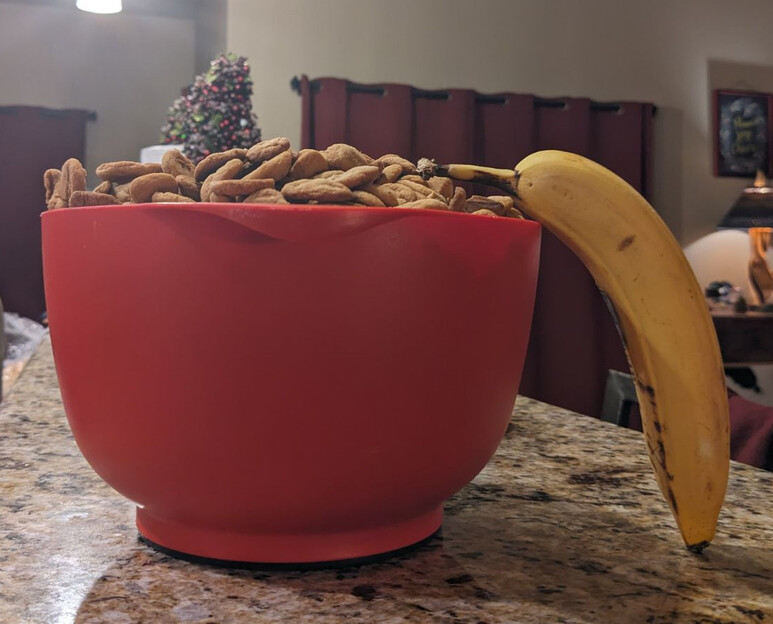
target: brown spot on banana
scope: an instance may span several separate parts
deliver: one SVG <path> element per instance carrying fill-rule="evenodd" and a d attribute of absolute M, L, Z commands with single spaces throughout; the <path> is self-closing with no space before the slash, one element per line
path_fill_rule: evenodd
<path fill-rule="evenodd" d="M 655 391 L 652 386 L 641 381 L 640 377 L 634 377 L 635 384 L 637 388 L 646 398 L 649 404 L 649 416 L 652 424 L 654 441 L 650 440 L 649 435 L 645 434 L 647 438 L 647 444 L 650 450 L 650 457 L 655 459 L 660 466 L 664 475 L 668 481 L 673 481 L 675 476 L 668 470 L 667 457 L 663 435 L 663 427 L 658 416 L 658 409 L 655 397 Z M 669 489 L 670 497 L 668 494 L 669 501 L 673 498 L 673 494 Z M 674 507 L 674 513 L 676 513 L 676 507 Z"/>
<path fill-rule="evenodd" d="M 651 385 L 644 383 L 639 377 L 635 377 L 635 382 L 638 388 L 650 398 L 650 400 L 654 402 L 655 392 L 654 388 Z"/>
<path fill-rule="evenodd" d="M 626 237 L 619 243 L 617 249 L 622 252 L 627 248 L 631 246 L 635 240 L 636 236 L 635 234 Z"/>
<path fill-rule="evenodd" d="M 659 465 L 665 475 L 666 471 L 666 457 L 664 444 L 660 436 L 655 436 L 654 440 L 650 439 L 648 435 L 646 439 L 650 454 L 651 460 Z"/>

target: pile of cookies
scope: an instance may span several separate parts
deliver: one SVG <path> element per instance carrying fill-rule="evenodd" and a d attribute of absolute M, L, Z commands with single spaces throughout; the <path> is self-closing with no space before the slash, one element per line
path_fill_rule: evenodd
<path fill-rule="evenodd" d="M 492 216 L 523 218 L 509 196 L 468 196 L 462 187 L 456 187 L 448 177 L 431 177 L 426 180 L 418 174 L 414 163 L 391 153 L 374 159 L 348 144 L 334 144 L 324 150 L 306 149 L 294 152 L 287 138 L 280 137 L 260 142 L 248 149 L 234 149 L 211 154 L 196 164 L 175 148 L 165 152 L 161 164 L 124 161 L 104 163 L 95 169 L 100 184 L 90 191 L 86 189 L 86 171 L 77 159 L 68 159 L 60 170 L 50 169 L 44 173 L 47 209 L 100 205 L 176 202 L 228 202 L 274 204 L 324 204 L 447 210 Z"/>

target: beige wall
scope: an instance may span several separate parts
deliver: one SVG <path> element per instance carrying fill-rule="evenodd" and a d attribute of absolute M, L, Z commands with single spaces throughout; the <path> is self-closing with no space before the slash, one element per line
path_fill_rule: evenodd
<path fill-rule="evenodd" d="M 92 173 L 100 162 L 120 159 L 138 159 L 140 147 L 157 143 L 167 108 L 194 76 L 194 26 L 191 20 L 175 18 L 124 14 L 109 16 L 87 14 L 77 10 L 73 8 L 0 3 L 0 105 L 33 105 L 57 108 L 82 108 L 97 111 L 98 120 L 89 123 L 87 131 L 87 169 Z"/>
<path fill-rule="evenodd" d="M 293 75 L 334 76 L 364 82 L 398 81 L 426 88 L 462 87 L 487 92 L 508 90 L 548 96 L 588 96 L 598 100 L 634 99 L 653 102 L 659 107 L 655 133 L 655 183 L 654 204 L 685 244 L 712 230 L 746 181 L 712 176 L 710 129 L 710 88 L 737 87 L 773 91 L 773 4 L 764 0 L 649 0 L 405 0 L 228 0 L 227 42 L 229 50 L 249 57 L 255 82 L 255 110 L 265 137 L 286 135 L 298 146 L 300 134 L 300 101 L 288 84 Z"/>

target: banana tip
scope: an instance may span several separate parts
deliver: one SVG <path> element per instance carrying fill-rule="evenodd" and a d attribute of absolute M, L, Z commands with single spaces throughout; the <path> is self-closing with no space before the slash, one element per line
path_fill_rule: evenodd
<path fill-rule="evenodd" d="M 686 547 L 689 552 L 696 554 L 701 554 L 705 548 L 710 545 L 710 541 L 705 540 L 695 544 L 688 544 Z"/>

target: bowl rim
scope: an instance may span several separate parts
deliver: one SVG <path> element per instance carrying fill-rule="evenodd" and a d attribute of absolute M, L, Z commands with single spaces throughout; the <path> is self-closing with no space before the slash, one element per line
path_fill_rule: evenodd
<path fill-rule="evenodd" d="M 394 216 L 402 211 L 401 217 L 414 217 L 419 216 L 427 218 L 466 219 L 484 220 L 507 223 L 507 227 L 526 227 L 541 228 L 539 222 L 527 218 L 519 219 L 442 210 L 390 207 L 375 207 L 332 204 L 292 204 L 201 202 L 149 202 L 109 205 L 68 207 L 46 210 L 41 213 L 41 219 L 61 218 L 60 215 L 89 213 L 142 211 L 151 210 L 161 210 L 191 212 L 217 213 L 221 211 L 225 214 L 236 212 L 262 213 L 305 214 L 312 213 L 316 214 L 327 213 L 341 217 L 348 215 Z"/>

